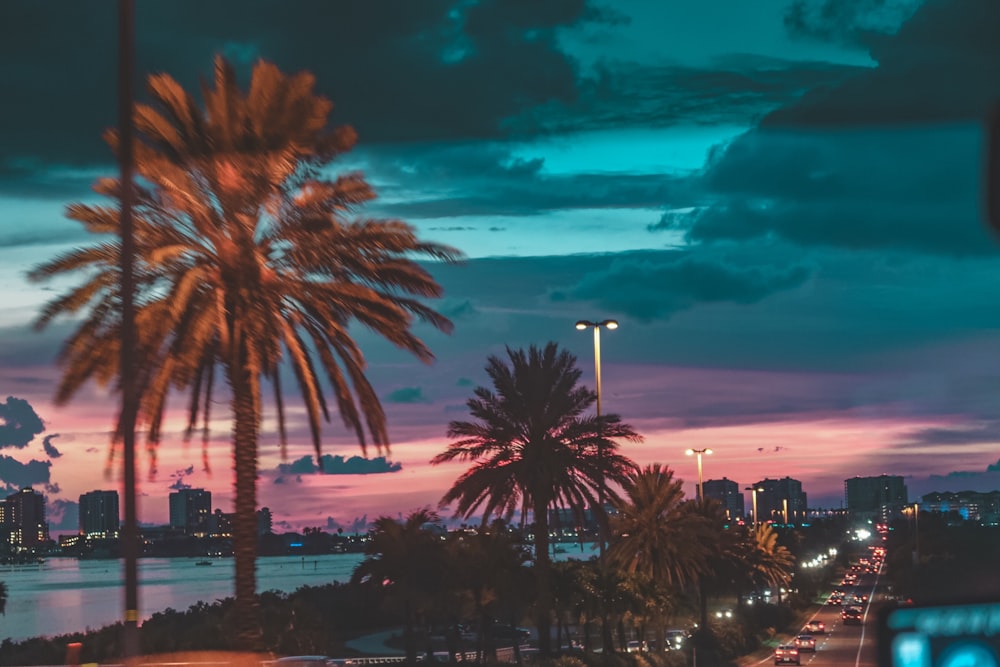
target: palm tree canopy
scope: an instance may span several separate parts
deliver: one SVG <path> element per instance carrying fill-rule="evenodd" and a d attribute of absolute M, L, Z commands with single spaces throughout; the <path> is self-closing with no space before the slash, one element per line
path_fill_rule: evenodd
<path fill-rule="evenodd" d="M 537 507 L 567 506 L 578 512 L 597 503 L 597 491 L 603 483 L 620 484 L 634 464 L 618 452 L 617 438 L 639 443 L 641 437 L 615 414 L 592 416 L 583 414 L 597 399 L 593 391 L 577 384 L 581 375 L 574 356 L 550 342 L 543 348 L 532 346 L 526 351 L 507 348 L 507 360 L 491 355 L 485 368 L 494 388 L 478 387 L 466 404 L 476 421 L 454 421 L 449 424 L 447 436 L 458 439 L 432 460 L 432 465 L 452 461 L 472 461 L 472 467 L 459 478 L 441 500 L 442 505 L 457 501 L 457 513 L 467 517 L 482 510 L 484 523 L 494 516 L 510 519 L 519 509 L 523 518 Z"/>
<path fill-rule="evenodd" d="M 359 172 L 330 177 L 321 169 L 355 143 L 351 128 L 325 129 L 332 104 L 314 92 L 312 74 L 285 75 L 266 61 L 255 65 L 248 93 L 240 92 L 233 67 L 222 58 L 216 59 L 214 87 L 203 83 L 204 109 L 168 74 L 149 77 L 150 104 L 136 105 L 135 121 L 140 139 L 135 150 L 138 181 L 134 214 L 137 322 L 140 339 L 142 413 L 151 445 L 158 443 L 166 399 L 172 388 L 190 388 L 188 433 L 208 423 L 215 368 L 241 365 L 249 377 L 259 410 L 262 379 L 273 385 L 283 448 L 286 438 L 279 364 L 287 361 L 303 397 L 314 446 L 319 455 L 321 420 L 331 418 L 323 384 L 328 382 L 340 417 L 365 449 L 370 440 L 379 448 L 388 443 L 384 412 L 365 374 L 366 360 L 347 329 L 356 321 L 427 362 L 433 354 L 410 330 L 417 319 L 449 332 L 451 323 L 424 303 L 424 298 L 441 296 L 441 288 L 413 256 L 450 261 L 461 257 L 453 248 L 419 240 L 410 226 L 398 220 L 355 218 L 358 207 L 376 196 Z M 119 346 L 118 242 L 107 236 L 95 245 L 75 250 L 36 268 L 30 276 L 38 281 L 69 272 L 87 271 L 85 282 L 47 305 L 35 324 L 41 329 L 57 316 L 86 311 L 83 321 L 64 346 L 59 361 L 65 369 L 56 398 L 65 403 L 91 378 L 107 386 L 117 377 Z M 73 204 L 67 215 L 98 235 L 119 232 L 116 206 Z M 104 178 L 94 186 L 99 194 L 119 199 L 120 183 Z M 105 138 L 117 150 L 118 135 L 110 130 Z"/>
<path fill-rule="evenodd" d="M 614 538 L 609 546 L 608 559 L 631 574 L 640 573 L 655 582 L 683 586 L 693 581 L 704 572 L 704 565 L 710 553 L 708 522 L 684 498 L 681 479 L 674 479 L 674 471 L 665 465 L 652 464 L 630 474 L 622 485 L 623 496 L 613 500 L 612 505 L 616 512 L 611 521 Z"/>

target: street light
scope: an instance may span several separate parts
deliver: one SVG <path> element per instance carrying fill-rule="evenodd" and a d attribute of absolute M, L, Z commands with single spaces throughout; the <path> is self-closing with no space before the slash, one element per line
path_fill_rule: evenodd
<path fill-rule="evenodd" d="M 690 448 L 686 450 L 685 454 L 689 456 L 693 455 L 697 455 L 698 484 L 696 497 L 700 503 L 703 499 L 703 477 L 702 456 L 712 454 L 713 450 L 709 448 L 697 449 L 692 449 Z"/>
<path fill-rule="evenodd" d="M 597 418 L 601 416 L 602 399 L 601 384 L 600 337 L 601 327 L 611 330 L 618 329 L 618 321 L 610 319 L 606 319 L 598 322 L 586 320 L 578 320 L 575 325 L 576 330 L 585 330 L 593 327 L 594 335 L 594 348 L 596 395 L 596 408 Z M 598 494 L 599 506 L 603 512 L 606 492 L 603 468 L 603 439 L 598 440 L 598 463 L 601 468 Z M 603 522 L 599 529 L 600 534 L 599 545 L 599 554 L 602 558 L 605 550 Z"/>
<path fill-rule="evenodd" d="M 602 396 L 601 387 L 600 335 L 600 330 L 602 327 L 611 330 L 618 329 L 618 322 L 611 319 L 607 319 L 599 322 L 594 322 L 586 320 L 581 320 L 576 322 L 575 327 L 578 330 L 584 330 L 588 328 L 593 328 L 594 334 L 595 379 L 597 400 L 596 405 L 597 417 L 601 416 L 601 400 Z"/>
<path fill-rule="evenodd" d="M 757 492 L 763 492 L 765 489 L 761 487 L 751 487 L 749 486 L 744 489 L 746 491 L 751 491 L 752 495 L 753 524 L 756 529 L 758 522 L 757 499 Z"/>

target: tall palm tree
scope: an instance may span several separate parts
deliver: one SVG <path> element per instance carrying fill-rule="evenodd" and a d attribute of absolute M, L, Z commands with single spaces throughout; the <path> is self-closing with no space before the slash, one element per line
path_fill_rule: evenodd
<path fill-rule="evenodd" d="M 260 630 L 255 611 L 256 479 L 264 383 L 273 386 L 282 454 L 287 440 L 280 368 L 287 363 L 302 396 L 315 452 L 320 455 L 321 420 L 331 418 L 323 387 L 328 381 L 344 426 L 354 432 L 364 451 L 370 442 L 380 450 L 388 446 L 385 414 L 365 374 L 366 361 L 348 328 L 355 321 L 429 363 L 433 354 L 410 330 L 417 318 L 447 332 L 452 324 L 420 300 L 441 295 L 440 287 L 412 256 L 454 261 L 460 255 L 451 248 L 418 240 L 411 226 L 396 220 L 352 219 L 359 206 L 375 195 L 359 172 L 328 178 L 323 169 L 355 143 L 351 127 L 326 128 L 332 103 L 313 92 L 314 78 L 309 72 L 287 76 L 266 61 L 255 64 L 248 93 L 241 92 L 231 64 L 216 58 L 214 85 L 203 84 L 204 108 L 168 74 L 150 76 L 148 90 L 154 104 L 136 106 L 135 276 L 140 412 L 154 466 L 168 394 L 177 389 L 189 392 L 187 437 L 201 425 L 205 444 L 217 372 L 229 389 L 235 493 L 234 543 L 237 634 L 243 646 L 259 647 Z M 59 315 L 87 312 L 64 346 L 59 359 L 64 371 L 55 399 L 64 404 L 90 379 L 112 386 L 117 376 L 120 339 L 119 243 L 109 236 L 119 230 L 116 206 L 73 204 L 67 215 L 103 237 L 94 246 L 78 249 L 37 268 L 30 275 L 38 280 L 80 270 L 87 271 L 84 283 L 46 305 L 35 325 L 41 329 Z M 95 185 L 97 193 L 120 200 L 120 183 L 104 178 Z M 108 132 L 105 139 L 117 151 L 118 133 Z"/>
<path fill-rule="evenodd" d="M 447 436 L 459 439 L 431 460 L 433 465 L 451 461 L 471 461 L 473 466 L 459 477 L 440 502 L 442 506 L 455 502 L 458 514 L 467 517 L 481 510 L 484 525 L 494 516 L 510 519 L 519 511 L 523 522 L 531 515 L 535 567 L 538 584 L 537 619 L 540 652 L 550 654 L 551 605 L 548 510 L 558 507 L 571 507 L 582 525 L 585 508 L 595 507 L 602 484 L 621 484 L 634 465 L 618 453 L 615 438 L 638 442 L 642 438 L 616 414 L 593 416 L 584 414 L 597 398 L 595 392 L 578 384 L 581 375 L 574 356 L 551 342 L 541 349 L 531 345 L 528 351 L 507 348 L 507 360 L 491 355 L 485 368 L 494 388 L 477 387 L 467 405 L 474 421 L 452 421 Z"/>
<path fill-rule="evenodd" d="M 416 623 L 435 590 L 441 587 L 446 576 L 445 546 L 439 537 L 428 529 L 428 525 L 438 522 L 439 516 L 426 508 L 410 513 L 402 523 L 388 516 L 380 516 L 374 523 L 371 542 L 366 549 L 367 559 L 358 565 L 352 576 L 352 580 L 386 588 L 389 595 L 402 609 L 404 621 L 404 643 L 408 664 L 416 664 Z"/>
<path fill-rule="evenodd" d="M 696 503 L 685 501 L 681 479 L 674 479 L 674 471 L 667 466 L 654 463 L 630 474 L 622 487 L 623 494 L 611 504 L 616 511 L 611 521 L 613 537 L 607 553 L 609 563 L 649 584 L 648 597 L 662 607 L 661 601 L 669 597 L 670 593 L 702 580 L 707 571 L 706 565 L 713 552 L 709 522 L 697 509 Z"/>

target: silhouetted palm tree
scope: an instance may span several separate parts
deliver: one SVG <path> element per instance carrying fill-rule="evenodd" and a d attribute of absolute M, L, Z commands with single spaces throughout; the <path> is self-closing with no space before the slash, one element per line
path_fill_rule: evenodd
<path fill-rule="evenodd" d="M 428 529 L 428 525 L 439 521 L 438 514 L 424 508 L 410 513 L 402 523 L 386 515 L 376 519 L 366 553 L 369 557 L 357 566 L 352 576 L 353 580 L 384 588 L 391 599 L 401 606 L 404 619 L 404 646 L 409 664 L 416 664 L 417 650 L 415 627 L 418 618 L 431 601 L 433 592 L 441 587 L 448 571 L 444 544 L 438 535 Z"/>
<path fill-rule="evenodd" d="M 685 501 L 681 479 L 674 479 L 674 471 L 665 465 L 653 464 L 631 473 L 622 486 L 623 495 L 612 503 L 616 512 L 611 520 L 612 538 L 607 554 L 609 564 L 619 567 L 625 573 L 638 576 L 640 582 L 646 582 L 646 603 L 653 610 L 667 608 L 670 595 L 702 579 L 707 572 L 707 563 L 713 548 L 708 522 L 691 502 Z M 655 621 L 664 620 L 662 615 L 652 614 Z M 662 637 L 661 628 L 657 628 L 658 637 Z"/>
<path fill-rule="evenodd" d="M 746 560 L 750 572 L 752 581 L 757 585 L 775 588 L 779 603 L 781 599 L 781 588 L 790 581 L 795 562 L 794 556 L 782 545 L 778 543 L 778 534 L 770 524 L 760 524 L 748 534 Z"/>
<path fill-rule="evenodd" d="M 459 439 L 432 460 L 433 465 L 451 461 L 471 461 L 473 466 L 460 476 L 440 502 L 442 506 L 455 502 L 458 514 L 467 517 L 482 511 L 484 524 L 493 516 L 509 519 L 519 511 L 523 523 L 531 515 L 538 590 L 538 626 L 540 652 L 550 654 L 551 594 L 549 583 L 549 510 L 558 507 L 572 508 L 581 525 L 586 508 L 595 507 L 601 484 L 621 484 L 633 466 L 630 460 L 618 454 L 615 439 L 641 441 L 641 437 L 615 414 L 596 416 L 583 415 L 597 398 L 593 391 L 577 384 L 581 375 L 574 356 L 550 342 L 542 350 L 532 345 L 528 351 L 507 349 L 507 360 L 491 355 L 485 368 L 494 388 L 478 387 L 467 404 L 474 421 L 452 421 L 447 436 Z"/>
<path fill-rule="evenodd" d="M 613 538 L 608 550 L 608 560 L 630 574 L 638 572 L 657 582 L 682 587 L 697 580 L 698 576 L 705 571 L 705 561 L 711 548 L 705 541 L 706 528 L 704 519 L 688 507 L 684 499 L 681 480 L 673 478 L 674 472 L 668 466 L 653 464 L 630 474 L 622 484 L 623 495 L 613 500 L 612 505 L 616 512 L 611 521 Z"/>
<path fill-rule="evenodd" d="M 347 328 L 355 321 L 425 361 L 433 359 L 428 347 L 410 331 L 416 318 L 447 332 L 452 324 L 419 299 L 440 295 L 441 289 L 428 273 L 409 258 L 416 254 L 450 261 L 459 255 L 452 249 L 418 240 L 410 226 L 398 221 L 347 219 L 374 194 L 359 172 L 328 179 L 321 170 L 355 143 L 351 128 L 326 129 L 331 103 L 313 92 L 314 77 L 307 72 L 288 76 L 264 61 L 255 66 L 247 95 L 240 91 L 233 68 L 222 58 L 216 59 L 214 87 L 203 86 L 204 108 L 168 74 L 150 76 L 148 89 L 154 105 L 137 105 L 135 252 L 140 408 L 151 453 L 160 441 L 167 396 L 174 388 L 190 391 L 188 436 L 202 423 L 205 440 L 217 370 L 230 390 L 235 486 L 234 552 L 238 631 L 244 646 L 259 647 L 260 629 L 255 615 L 256 480 L 263 383 L 272 383 L 283 454 L 286 440 L 280 368 L 287 362 L 301 391 L 315 452 L 320 453 L 321 421 L 331 416 L 323 385 L 329 381 L 339 415 L 364 449 L 369 441 L 380 449 L 388 445 L 385 417 L 378 398 L 365 375 L 366 360 Z M 65 403 L 90 378 L 108 386 L 117 378 L 120 334 L 119 243 L 107 235 L 118 232 L 117 207 L 74 204 L 67 215 L 103 237 L 96 245 L 71 252 L 33 270 L 35 280 L 85 269 L 84 283 L 47 305 L 35 325 L 45 327 L 56 315 L 86 311 L 83 321 L 64 346 L 59 360 L 64 370 L 56 402 Z M 103 178 L 94 189 L 104 196 L 120 198 L 118 181 Z M 105 137 L 115 149 L 118 135 L 110 131 Z"/>

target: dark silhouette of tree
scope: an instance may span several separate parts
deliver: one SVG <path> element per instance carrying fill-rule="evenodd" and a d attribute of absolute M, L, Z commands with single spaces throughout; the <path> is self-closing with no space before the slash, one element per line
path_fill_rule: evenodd
<path fill-rule="evenodd" d="M 410 256 L 457 260 L 457 250 L 418 240 L 410 226 L 395 220 L 349 219 L 375 194 L 359 172 L 328 178 L 322 170 L 355 143 L 352 128 L 326 129 L 332 103 L 313 92 L 314 78 L 309 72 L 287 76 L 270 63 L 257 62 L 247 94 L 240 91 L 233 68 L 221 57 L 216 59 L 214 86 L 203 85 L 204 109 L 166 73 L 148 78 L 152 105 L 136 105 L 135 268 L 136 322 L 138 333 L 140 415 L 151 455 L 159 444 L 168 393 L 176 389 L 189 391 L 188 437 L 201 425 L 206 440 L 217 371 L 229 389 L 235 480 L 234 552 L 236 563 L 235 585 L 239 633 L 247 647 L 259 649 L 261 632 L 256 614 L 256 480 L 264 382 L 273 387 L 282 454 L 286 443 L 284 403 L 280 369 L 287 363 L 301 392 L 315 450 L 319 457 L 322 420 L 331 418 L 323 384 L 328 382 L 344 426 L 354 432 L 364 451 L 370 442 L 381 451 L 389 446 L 385 414 L 365 374 L 366 360 L 347 327 L 355 321 L 428 363 L 433 354 L 410 330 L 416 319 L 448 332 L 452 324 L 420 300 L 441 295 L 439 285 Z M 35 325 L 40 329 L 58 315 L 86 311 L 85 317 L 64 345 L 59 360 L 64 372 L 55 399 L 64 404 L 91 378 L 106 387 L 117 379 L 120 341 L 120 244 L 110 236 L 119 230 L 116 206 L 73 204 L 67 214 L 102 239 L 34 269 L 30 277 L 39 280 L 80 270 L 87 272 L 82 284 L 46 305 Z M 114 179 L 101 179 L 94 188 L 99 194 L 119 200 L 121 185 Z M 117 150 L 118 134 L 109 130 L 105 139 Z"/>
<path fill-rule="evenodd" d="M 408 664 L 416 664 L 417 652 L 417 636 L 415 631 L 418 618 L 424 614 L 430 605 L 434 592 L 442 586 L 447 578 L 448 567 L 444 543 L 428 526 L 439 521 L 437 513 L 422 508 L 409 514 L 403 523 L 385 515 L 375 520 L 371 542 L 366 551 L 369 557 L 358 565 L 352 577 L 353 581 L 384 589 L 388 597 L 402 609 L 404 621 L 404 643 Z"/>
<path fill-rule="evenodd" d="M 674 479 L 674 471 L 665 465 L 653 464 L 631 473 L 622 486 L 622 496 L 611 503 L 616 512 L 611 520 L 612 538 L 607 554 L 609 564 L 619 567 L 624 573 L 638 578 L 637 584 L 644 593 L 645 615 L 657 621 L 664 620 L 657 610 L 666 611 L 670 594 L 697 583 L 708 573 L 708 561 L 716 546 L 708 520 L 698 510 L 695 503 L 685 501 L 681 479 Z M 658 637 L 662 637 L 662 627 L 657 627 Z"/>
<path fill-rule="evenodd" d="M 537 585 L 537 623 L 540 653 L 551 654 L 551 597 L 548 510 L 559 507 L 571 508 L 582 525 L 585 508 L 596 507 L 601 484 L 619 485 L 634 466 L 630 460 L 618 454 L 617 438 L 637 442 L 642 438 L 617 415 L 588 416 L 583 414 L 596 400 L 595 392 L 577 384 L 581 375 L 574 356 L 550 342 L 542 350 L 532 345 L 527 351 L 507 349 L 507 360 L 491 355 L 485 368 L 494 388 L 478 387 L 467 404 L 474 421 L 452 421 L 447 436 L 459 439 L 432 460 L 433 465 L 451 461 L 470 461 L 474 465 L 458 479 L 441 500 L 442 507 L 455 501 L 457 513 L 465 518 L 482 511 L 484 525 L 494 516 L 509 520 L 519 511 L 522 523 L 531 515 Z"/>

